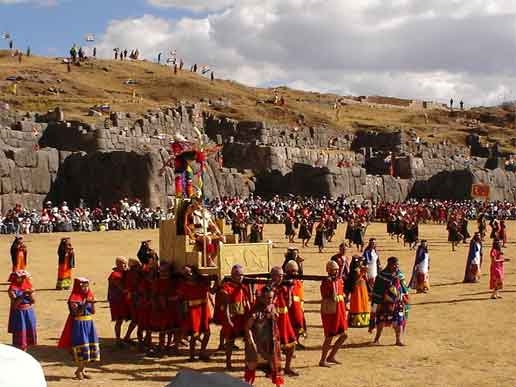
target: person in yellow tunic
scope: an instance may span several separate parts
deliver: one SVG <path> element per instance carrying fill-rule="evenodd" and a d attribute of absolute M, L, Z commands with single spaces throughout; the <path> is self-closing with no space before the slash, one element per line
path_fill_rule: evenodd
<path fill-rule="evenodd" d="M 351 260 L 348 278 L 346 282 L 346 293 L 350 301 L 350 307 L 348 321 L 349 327 L 356 328 L 365 328 L 369 326 L 370 314 L 370 307 L 369 292 L 367 278 L 368 268 L 367 263 L 363 257 L 356 255 L 354 255 Z"/>
<path fill-rule="evenodd" d="M 62 238 L 57 250 L 58 258 L 58 269 L 56 287 L 57 290 L 66 290 L 70 289 L 72 282 L 72 270 L 75 266 L 75 255 L 74 250 L 72 246 L 70 237 Z"/>

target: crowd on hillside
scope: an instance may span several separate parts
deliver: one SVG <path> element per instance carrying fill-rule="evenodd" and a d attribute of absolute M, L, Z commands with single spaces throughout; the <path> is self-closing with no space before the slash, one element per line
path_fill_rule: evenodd
<path fill-rule="evenodd" d="M 459 210 L 469 219 L 476 219 L 482 212 L 488 218 L 506 219 L 511 220 L 516 219 L 516 204 L 508 202 L 489 202 L 469 201 L 411 200 L 401 203 L 391 203 L 381 202 L 376 204 L 368 202 L 361 203 L 343 198 L 317 198 L 288 196 L 284 197 L 276 196 L 269 200 L 264 199 L 259 196 L 252 195 L 246 198 L 233 197 L 207 201 L 206 206 L 217 218 L 225 220 L 230 225 L 237 217 L 244 220 L 249 226 L 256 222 L 262 223 L 283 224 L 288 214 L 316 222 L 327 209 L 332 209 L 337 223 L 344 223 L 355 213 L 366 217 L 368 221 L 387 221 L 390 213 L 418 212 L 419 221 L 445 223 L 450 214 Z M 75 208 L 70 208 L 66 202 L 56 205 L 47 201 L 42 209 L 23 208 L 19 203 L 14 208 L 6 210 L 0 220 L 0 234 L 21 234 L 59 232 L 124 230 L 158 228 L 160 220 L 172 216 L 171 211 L 158 207 L 152 208 L 145 207 L 139 200 L 131 201 L 124 199 L 109 207 L 99 205 L 90 207 L 83 204 Z"/>

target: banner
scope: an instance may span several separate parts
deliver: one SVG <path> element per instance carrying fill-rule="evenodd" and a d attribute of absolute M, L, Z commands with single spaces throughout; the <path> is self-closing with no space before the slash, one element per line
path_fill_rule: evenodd
<path fill-rule="evenodd" d="M 485 199 L 489 198 L 490 190 L 490 186 L 486 184 L 473 184 L 471 190 L 471 196 L 474 198 L 485 198 Z"/>

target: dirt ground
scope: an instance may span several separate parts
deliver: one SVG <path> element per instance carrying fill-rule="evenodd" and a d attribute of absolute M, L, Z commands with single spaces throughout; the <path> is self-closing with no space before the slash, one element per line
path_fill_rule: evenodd
<path fill-rule="evenodd" d="M 454 254 L 446 240 L 445 226 L 439 225 L 423 225 L 420 231 L 421 237 L 429 240 L 431 258 L 430 293 L 411 296 L 412 305 L 406 338 L 407 348 L 394 347 L 394 332 L 387 330 L 379 347 L 369 345 L 372 337 L 363 329 L 350 329 L 349 340 L 339 354 L 342 365 L 323 370 L 317 366 L 322 338 L 322 330 L 319 312 L 319 288 L 316 282 L 305 282 L 307 301 L 305 305 L 309 332 L 306 342 L 307 350 L 298 352 L 293 364 L 302 374 L 297 378 L 287 378 L 286 385 L 341 386 L 516 386 L 516 367 L 513 350 L 516 339 L 514 324 L 516 305 L 516 272 L 511 254 L 514 243 L 509 243 L 506 254 L 512 261 L 506 263 L 506 284 L 502 300 L 489 300 L 488 279 L 489 264 L 484 265 L 481 284 L 462 284 L 467 245 L 462 245 Z M 32 274 L 36 292 L 39 345 L 29 351 L 42 363 L 50 387 L 67 386 L 143 386 L 150 387 L 166 385 L 178 370 L 188 368 L 208 372 L 223 371 L 223 353 L 216 353 L 209 363 L 188 363 L 186 353 L 181 356 L 158 359 L 146 358 L 130 350 L 117 350 L 114 345 L 108 306 L 105 301 L 107 292 L 107 278 L 116 255 L 135 256 L 140 240 L 152 239 L 157 247 L 159 235 L 157 230 L 129 232 L 77 233 L 71 235 L 77 254 L 77 267 L 73 274 L 90 278 L 96 297 L 99 301 L 95 322 L 101 339 L 102 362 L 89 372 L 95 378 L 90 381 L 77 381 L 73 379 L 73 364 L 68 354 L 55 347 L 67 314 L 66 302 L 68 291 L 54 291 L 57 264 L 56 249 L 62 234 L 26 236 L 29 253 L 28 269 Z M 400 258 L 402 270 L 410 277 L 414 253 L 391 239 L 385 234 L 385 224 L 373 224 L 368 228 L 366 237 L 377 236 L 381 261 L 394 254 Z M 338 238 L 327 247 L 325 253 L 319 254 L 314 246 L 300 250 L 306 261 L 305 272 L 311 274 L 323 274 L 325 262 L 335 251 L 344 230 L 342 225 L 338 231 Z M 283 225 L 265 227 L 265 238 L 275 240 L 274 263 L 280 263 L 287 243 L 282 237 Z M 11 337 L 7 334 L 8 298 L 5 294 L 0 300 L 0 336 L 0 342 L 10 343 Z M 5 279 L 10 267 L 8 253 L 11 237 L 0 236 L 4 258 Z M 516 223 L 512 222 L 508 225 L 510 241 L 516 239 Z M 236 355 L 234 365 L 243 369 L 243 354 L 240 350 Z M 217 345 L 218 330 L 214 329 L 209 347 L 214 349 Z M 269 380 L 259 376 L 257 386 L 271 386 Z M 239 377 L 243 375 L 242 369 L 233 374 Z"/>

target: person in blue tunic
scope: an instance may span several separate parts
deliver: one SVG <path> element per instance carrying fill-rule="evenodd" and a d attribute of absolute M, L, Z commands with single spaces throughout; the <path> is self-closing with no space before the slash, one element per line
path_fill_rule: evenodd
<path fill-rule="evenodd" d="M 89 379 L 92 377 L 84 371 L 87 363 L 100 361 L 100 347 L 98 338 L 92 316 L 95 314 L 95 299 L 93 293 L 90 288 L 88 279 L 79 277 L 75 278 L 72 292 L 68 300 L 69 315 L 57 347 L 71 350 L 74 360 L 78 367 L 75 373 L 77 379 Z"/>
<path fill-rule="evenodd" d="M 28 347 L 37 344 L 36 317 L 33 306 L 35 302 L 34 297 L 34 293 L 28 272 L 21 270 L 12 273 L 9 279 L 10 285 L 8 289 L 8 294 L 11 301 L 11 306 L 8 324 L 8 332 L 13 335 L 12 345 L 17 348 L 26 351 Z"/>

